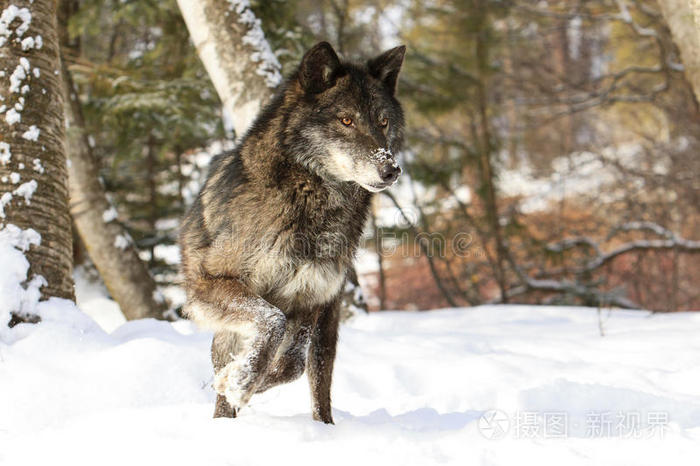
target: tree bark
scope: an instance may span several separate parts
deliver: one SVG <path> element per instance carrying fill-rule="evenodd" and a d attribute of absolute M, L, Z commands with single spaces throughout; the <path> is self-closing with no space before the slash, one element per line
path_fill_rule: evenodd
<path fill-rule="evenodd" d="M 70 155 L 69 171 L 70 201 L 70 211 L 79 234 L 109 293 L 118 304 L 127 319 L 154 318 L 162 319 L 168 303 L 159 298 L 156 284 L 126 231 L 116 221 L 116 212 L 109 202 L 99 177 L 99 165 L 92 152 L 88 142 L 81 107 L 70 73 L 64 63 L 63 70 L 65 89 L 65 113 L 68 126 L 67 143 Z"/>
<path fill-rule="evenodd" d="M 66 138 L 69 161 L 69 180 L 70 210 L 76 230 L 111 296 L 119 305 L 122 312 L 128 320 L 143 318 L 162 318 L 167 305 L 157 292 L 157 286 L 125 230 L 116 220 L 116 212 L 108 200 L 99 176 L 100 164 L 92 152 L 85 129 L 82 107 L 66 61 L 63 60 L 62 69 L 63 77 L 64 111 L 68 129 Z M 71 41 L 67 31 L 67 20 L 78 8 L 76 0 L 62 0 L 59 15 L 59 36 L 62 47 L 79 53 L 80 45 L 78 40 Z"/>
<path fill-rule="evenodd" d="M 232 120 L 237 139 L 243 136 L 266 101 L 270 100 L 274 90 L 281 82 L 280 66 L 264 36 L 260 23 L 248 6 L 248 2 L 243 0 L 178 0 L 179 6 L 193 42 L 218 94 L 222 101 L 224 110 Z"/>
<path fill-rule="evenodd" d="M 13 224 L 23 229 L 32 228 L 41 235 L 41 244 L 33 247 L 25 253 L 30 265 L 30 275 L 41 275 L 47 281 L 41 290 L 43 299 L 53 296 L 74 300 L 72 274 L 72 234 L 69 214 L 63 107 L 57 27 L 56 2 L 51 0 L 1 0 L 0 5 L 4 27 L 0 29 L 0 228 Z"/>
<path fill-rule="evenodd" d="M 658 0 L 662 13 L 671 31 L 673 39 L 680 51 L 686 75 L 693 88 L 698 103 L 700 103 L 700 0 Z"/>

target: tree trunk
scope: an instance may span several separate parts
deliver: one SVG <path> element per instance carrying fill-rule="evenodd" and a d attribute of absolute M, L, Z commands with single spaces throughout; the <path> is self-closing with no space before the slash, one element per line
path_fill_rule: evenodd
<path fill-rule="evenodd" d="M 489 119 L 487 85 L 489 81 L 489 46 L 486 32 L 483 28 L 476 34 L 475 55 L 479 80 L 476 96 L 479 114 L 478 124 L 480 128 L 478 139 L 480 143 L 479 168 L 481 187 L 484 193 L 482 197 L 485 201 L 486 215 L 491 231 L 495 245 L 496 258 L 494 266 L 494 276 L 498 285 L 503 303 L 508 303 L 507 286 L 507 279 L 505 269 L 505 249 L 502 229 L 500 223 L 492 159 L 496 151 L 493 145 Z M 485 26 L 488 14 L 484 4 L 480 6 L 485 9 L 480 23 Z"/>
<path fill-rule="evenodd" d="M 62 68 L 64 85 L 63 92 L 65 101 L 64 110 L 68 128 L 66 140 L 70 163 L 68 173 L 69 178 L 70 210 L 76 230 L 111 296 L 119 305 L 127 320 L 143 318 L 162 318 L 168 304 L 158 296 L 156 284 L 131 241 L 129 235 L 116 220 L 116 212 L 109 202 L 99 176 L 100 165 L 94 155 L 88 141 L 79 95 L 64 59 Z M 67 30 L 67 20 L 78 8 L 76 0 L 62 0 L 59 15 L 59 37 L 63 48 L 79 52 L 80 46 L 78 41 L 70 41 Z"/>
<path fill-rule="evenodd" d="M 126 231 L 116 221 L 116 212 L 107 199 L 105 191 L 99 179 L 99 166 L 90 148 L 87 137 L 80 103 L 69 72 L 64 64 L 63 70 L 66 100 L 65 111 L 68 127 L 67 143 L 70 155 L 69 176 L 71 207 L 70 211 L 80 236 L 107 289 L 128 320 L 144 318 L 162 318 L 167 306 L 166 302 L 158 297 L 156 284 Z"/>
<path fill-rule="evenodd" d="M 57 27 L 56 4 L 53 0 L 1 0 L 0 5 L 4 27 L 0 29 L 0 228 L 13 224 L 23 229 L 32 228 L 41 235 L 41 244 L 33 247 L 26 254 L 30 267 L 30 274 L 43 276 L 46 282 L 41 291 L 44 299 L 53 296 L 74 300 L 72 273 L 72 239 L 71 222 L 68 210 L 68 196 L 63 107 Z"/>
<path fill-rule="evenodd" d="M 200 58 L 206 69 L 229 117 L 231 118 L 237 139 L 243 136 L 264 104 L 271 98 L 274 88 L 281 83 L 280 66 L 268 43 L 260 26 L 260 22 L 244 1 L 236 0 L 178 0 L 178 4 Z"/>
<path fill-rule="evenodd" d="M 686 76 L 693 88 L 698 103 L 700 103 L 700 0 L 659 0 L 662 13 L 671 31 L 673 39 L 680 51 L 685 70 Z"/>
<path fill-rule="evenodd" d="M 387 310 L 386 301 L 386 279 L 383 260 L 383 254 L 382 237 L 381 232 L 377 226 L 376 217 L 374 210 L 376 205 L 374 205 L 371 214 L 372 228 L 373 228 L 375 243 L 375 251 L 377 255 L 378 275 L 378 284 L 379 310 Z"/>

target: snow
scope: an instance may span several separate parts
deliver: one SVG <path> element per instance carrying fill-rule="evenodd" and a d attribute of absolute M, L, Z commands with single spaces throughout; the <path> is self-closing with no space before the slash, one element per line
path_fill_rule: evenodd
<path fill-rule="evenodd" d="M 21 46 L 23 51 L 30 50 L 28 49 L 34 48 L 35 42 L 34 43 L 34 38 L 30 37 L 27 37 L 21 41 Z"/>
<path fill-rule="evenodd" d="M 695 464 L 700 448 L 700 400 L 696 392 L 700 375 L 700 313 L 652 314 L 640 311 L 598 311 L 594 309 L 527 306 L 492 306 L 424 312 L 385 312 L 356 317 L 341 328 L 333 391 L 335 427 L 311 421 L 307 381 L 302 379 L 255 396 L 237 419 L 211 419 L 214 398 L 212 369 L 209 360 L 210 333 L 198 331 L 191 322 L 119 321 L 114 303 L 76 271 L 78 304 L 87 314 L 63 299 L 37 303 L 38 281 L 25 291 L 20 285 L 29 267 L 21 252 L 39 241 L 38 234 L 9 227 L 1 231 L 0 320 L 8 318 L 6 309 L 24 306 L 40 314 L 43 322 L 0 329 L 0 463 L 16 466 L 40 464 L 103 465 L 146 464 L 229 464 L 262 465 L 303 461 L 307 464 L 400 464 L 404 465 L 455 464 L 496 465 L 531 464 L 600 465 Z M 560 425 L 569 426 L 565 434 L 555 438 Z"/>
<path fill-rule="evenodd" d="M 4 192 L 0 198 L 0 218 L 4 218 L 6 217 L 4 208 L 12 201 L 13 197 L 11 193 L 7 192 Z M 3 182 L 7 182 L 5 181 L 3 180 Z"/>
<path fill-rule="evenodd" d="M 2 273 L 0 273 L 0 366 L 3 361 L 3 350 L 4 342 L 10 342 L 14 337 L 7 325 L 10 319 L 10 311 L 25 312 L 31 312 L 35 310 L 39 295 L 39 289 L 46 281 L 40 276 L 34 276 L 25 286 L 21 285 L 27 278 L 29 264 L 23 253 L 33 245 L 39 245 L 41 241 L 40 235 L 32 229 L 23 230 L 12 224 L 8 224 L 0 230 L 0 256 L 3 260 Z M 2 201 L 0 201 L 0 213 L 2 210 Z M 7 376 L 2 379 L 7 380 Z"/>
<path fill-rule="evenodd" d="M 356 272 L 360 275 L 375 273 L 379 272 L 378 257 L 377 252 L 364 248 L 359 248 L 356 254 L 354 264 Z"/>
<path fill-rule="evenodd" d="M 10 108 L 5 114 L 5 119 L 7 124 L 9 125 L 13 125 L 21 121 L 21 116 L 19 112 L 17 112 L 15 108 Z"/>
<path fill-rule="evenodd" d="M 10 26 L 15 20 L 19 20 L 20 24 L 15 28 L 14 32 L 19 39 L 28 29 L 32 19 L 31 14 L 28 8 L 19 8 L 15 5 L 10 5 L 4 9 L 0 15 L 0 48 L 4 45 L 7 40 L 9 40 L 13 32 Z"/>
<path fill-rule="evenodd" d="M 112 332 L 127 322 L 117 303 L 108 297 L 107 291 L 96 277 L 90 277 L 87 271 L 82 267 L 77 267 L 74 271 L 73 277 L 75 284 L 75 288 L 76 300 L 83 311 L 98 323 L 101 328 L 108 332 Z"/>
<path fill-rule="evenodd" d="M 104 223 L 108 223 L 113 221 L 114 220 L 118 217 L 118 213 L 116 209 L 112 206 L 111 206 L 106 210 L 104 211 L 102 215 L 103 221 Z"/>
<path fill-rule="evenodd" d="M 282 82 L 282 77 L 280 72 L 281 66 L 277 58 L 272 51 L 262 29 L 260 20 L 255 15 L 251 9 L 249 0 L 229 0 L 231 7 L 238 16 L 238 22 L 246 26 L 248 30 L 242 40 L 244 44 L 250 45 L 253 50 L 251 55 L 252 61 L 259 63 L 255 73 L 264 78 L 267 86 L 273 88 L 277 87 Z"/>
<path fill-rule="evenodd" d="M 27 76 L 27 74 L 30 70 L 30 64 L 28 60 L 24 57 L 20 57 L 19 63 L 13 72 L 10 77 L 10 92 L 16 93 L 20 92 L 21 83 Z"/>
<path fill-rule="evenodd" d="M 581 30 L 582 24 L 582 18 L 579 16 L 575 16 L 568 22 L 568 26 L 566 31 L 567 35 L 569 56 L 574 60 L 578 60 L 580 56 L 580 48 L 582 40 L 582 34 Z"/>
<path fill-rule="evenodd" d="M 114 246 L 115 247 L 121 250 L 124 250 L 131 244 L 129 238 L 123 235 L 120 234 L 115 237 Z"/>
<path fill-rule="evenodd" d="M 0 164 L 5 165 L 10 161 L 11 157 L 11 147 L 8 143 L 0 141 Z"/>
<path fill-rule="evenodd" d="M 601 154 L 586 152 L 578 152 L 558 157 L 552 161 L 552 173 L 547 176 L 539 176 L 536 169 L 526 164 L 515 169 L 504 169 L 499 174 L 499 189 L 506 196 L 523 196 L 519 209 L 525 213 L 529 213 L 547 209 L 554 202 L 558 202 L 567 197 L 582 197 L 596 192 L 596 199 L 603 202 L 614 202 L 618 200 L 614 193 L 606 193 L 603 187 L 613 185 L 617 182 L 616 171 L 604 163 L 600 155 L 626 167 L 633 167 L 639 163 L 640 147 L 634 144 L 627 144 L 619 147 L 609 147 L 601 150 Z"/>
<path fill-rule="evenodd" d="M 164 261 L 168 264 L 175 265 L 180 263 L 180 253 L 179 246 L 175 245 L 167 245 L 159 244 L 154 247 L 154 253 L 157 259 L 160 259 Z"/>
<path fill-rule="evenodd" d="M 27 37 L 21 41 L 21 46 L 23 51 L 25 51 L 34 48 L 41 49 L 43 45 L 43 41 L 42 36 L 38 35 L 34 37 Z"/>
<path fill-rule="evenodd" d="M 5 218 L 5 209 L 14 198 L 14 196 L 20 196 L 24 198 L 26 204 L 31 204 L 31 199 L 39 184 L 33 179 L 18 186 L 12 193 L 4 192 L 0 198 L 0 218 Z M 20 175 L 14 172 L 10 174 L 10 180 L 14 185 L 20 181 Z"/>
<path fill-rule="evenodd" d="M 13 194 L 19 196 L 24 197 L 26 205 L 31 203 L 31 199 L 38 186 L 37 182 L 35 180 L 31 180 L 27 182 L 20 185 L 17 189 L 13 191 Z"/>
<path fill-rule="evenodd" d="M 22 134 L 22 137 L 27 140 L 32 141 L 37 141 L 40 134 L 40 129 L 35 125 L 31 125 L 29 129 Z"/>
<path fill-rule="evenodd" d="M 45 170 L 39 158 L 35 158 L 34 160 L 33 158 L 33 169 L 41 174 L 42 174 L 46 171 Z"/>

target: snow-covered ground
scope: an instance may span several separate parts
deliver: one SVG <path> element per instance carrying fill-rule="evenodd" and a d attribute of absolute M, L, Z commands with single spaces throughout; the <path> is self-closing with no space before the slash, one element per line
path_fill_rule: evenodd
<path fill-rule="evenodd" d="M 595 309 L 522 306 L 492 306 L 421 313 L 387 312 L 359 317 L 342 328 L 334 384 L 335 427 L 311 421 L 305 379 L 255 397 L 238 419 L 211 419 L 214 397 L 208 352 L 211 334 L 197 331 L 189 322 L 166 323 L 149 320 L 128 322 L 107 334 L 95 321 L 63 300 L 38 305 L 44 321 L 37 325 L 21 324 L 0 337 L 0 464 L 9 466 L 51 464 L 89 465 L 100 464 L 235 465 L 304 464 L 443 464 L 504 465 L 526 464 L 593 465 L 696 464 L 700 448 L 700 314 L 653 315 L 627 311 L 603 312 L 600 321 Z M 105 304 L 83 293 L 85 307 Z M 101 319 L 100 309 L 88 309 Z"/>
<path fill-rule="evenodd" d="M 342 327 L 333 387 L 335 427 L 310 420 L 308 390 L 304 379 L 255 397 L 238 419 L 211 419 L 214 398 L 209 351 L 211 334 L 199 331 L 189 322 L 123 321 L 118 308 L 104 296 L 104 291 L 77 275 L 78 307 L 66 300 L 37 301 L 42 280 L 35 277 L 22 287 L 29 265 L 21 252 L 41 240 L 35 232 L 10 227 L 0 230 L 0 457 L 0 466 L 45 465 L 267 465 L 271 464 L 400 465 L 464 464 L 475 465 L 696 465 L 700 449 L 700 312 L 653 315 L 640 311 L 598 311 L 594 309 L 527 306 L 493 306 L 425 312 L 386 312 L 357 317 Z M 23 309 L 42 316 L 41 323 L 6 327 L 10 309 Z"/>

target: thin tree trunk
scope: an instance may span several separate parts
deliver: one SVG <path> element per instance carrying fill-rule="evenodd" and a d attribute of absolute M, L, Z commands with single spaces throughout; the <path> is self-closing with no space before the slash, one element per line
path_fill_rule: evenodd
<path fill-rule="evenodd" d="M 698 103 L 700 103 L 700 0 L 658 0 L 663 15 L 671 31 L 673 39 L 680 51 L 685 70 L 686 76 L 692 86 Z"/>
<path fill-rule="evenodd" d="M 127 320 L 143 318 L 162 318 L 168 304 L 158 297 L 157 286 L 126 231 L 116 220 L 116 212 L 108 201 L 104 187 L 99 178 L 99 164 L 93 153 L 88 140 L 79 95 L 64 59 L 62 69 L 65 102 L 64 109 L 68 129 L 66 140 L 70 163 L 68 173 L 70 193 L 70 211 L 77 231 L 91 259 L 111 296 L 119 305 Z M 68 19 L 78 6 L 71 0 L 64 0 L 59 19 L 59 32 L 61 42 L 66 49 L 75 49 L 80 44 L 70 42 L 66 27 Z"/>
<path fill-rule="evenodd" d="M 144 318 L 162 318 L 168 304 L 158 299 L 156 284 L 126 231 L 116 221 L 116 214 L 109 202 L 99 178 L 99 166 L 89 146 L 80 103 L 69 72 L 64 65 L 63 69 L 66 99 L 65 111 L 69 129 L 67 141 L 70 154 L 69 179 L 71 206 L 70 211 L 78 231 L 94 264 L 103 280 L 108 291 L 119 305 L 126 318 L 130 320 Z"/>
<path fill-rule="evenodd" d="M 151 232 L 153 232 L 153 236 L 149 246 L 150 252 L 149 267 L 154 267 L 156 263 L 155 253 L 155 249 L 157 241 L 156 234 L 156 224 L 158 217 L 157 195 L 156 172 L 156 162 L 155 143 L 152 132 L 148 138 L 146 150 L 147 154 L 147 167 L 149 200 L 148 215 L 148 225 Z"/>
<path fill-rule="evenodd" d="M 374 232 L 375 242 L 375 251 L 377 255 L 378 277 L 379 310 L 386 310 L 386 280 L 383 261 L 383 257 L 382 236 L 376 222 L 376 216 L 374 210 L 371 213 L 372 228 Z"/>
<path fill-rule="evenodd" d="M 494 151 L 491 139 L 491 135 L 487 104 L 487 92 L 486 85 L 487 81 L 489 52 L 485 30 L 477 33 L 475 52 L 480 80 L 477 91 L 477 100 L 479 110 L 480 142 L 480 171 L 482 186 L 485 191 L 486 212 L 495 244 L 496 254 L 496 260 L 494 274 L 499 287 L 502 302 L 508 303 L 507 287 L 505 271 L 505 250 L 498 213 L 498 209 L 491 156 Z M 486 18 L 484 13 L 484 24 Z"/>
<path fill-rule="evenodd" d="M 184 209 L 185 204 L 184 199 L 184 187 L 185 183 L 184 176 L 182 170 L 182 155 L 183 149 L 179 145 L 174 148 L 175 154 L 177 175 L 178 197 L 178 201 L 181 208 Z"/>
<path fill-rule="evenodd" d="M 74 300 L 72 274 L 72 239 L 71 222 L 68 210 L 68 196 L 63 108 L 57 28 L 56 3 L 51 0 L 1 0 L 0 5 L 3 18 L 10 18 L 5 32 L 0 32 L 0 98 L 0 208 L 0 228 L 13 224 L 23 229 L 32 228 L 41 235 L 41 244 L 31 247 L 25 254 L 30 264 L 29 275 L 41 275 L 47 282 L 41 289 L 43 298 L 54 296 Z"/>

